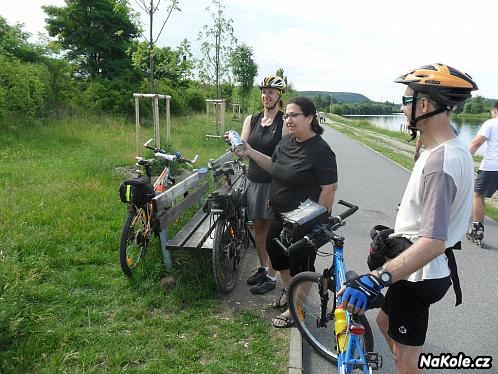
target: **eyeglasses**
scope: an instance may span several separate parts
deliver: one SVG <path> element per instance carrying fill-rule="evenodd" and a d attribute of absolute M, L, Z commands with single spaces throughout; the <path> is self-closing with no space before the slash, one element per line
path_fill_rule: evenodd
<path fill-rule="evenodd" d="M 298 116 L 300 115 L 304 115 L 305 114 L 301 112 L 298 112 L 294 113 L 287 113 L 282 115 L 282 117 L 285 121 L 286 120 L 290 117 L 290 118 L 294 119 Z"/>
<path fill-rule="evenodd" d="M 408 104 L 409 104 L 413 102 L 413 98 L 415 97 L 412 96 L 402 96 L 402 105 L 405 106 Z"/>

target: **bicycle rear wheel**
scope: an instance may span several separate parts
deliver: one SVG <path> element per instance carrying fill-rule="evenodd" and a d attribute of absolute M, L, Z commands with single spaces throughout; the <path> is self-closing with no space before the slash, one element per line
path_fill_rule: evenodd
<path fill-rule="evenodd" d="M 128 277 L 132 276 L 134 270 L 136 269 L 147 250 L 151 237 L 152 231 L 148 224 L 148 220 L 149 218 L 145 209 L 141 207 L 131 206 L 128 210 L 128 212 L 121 235 L 119 252 L 121 269 Z"/>
<path fill-rule="evenodd" d="M 289 308 L 295 322 L 299 330 L 306 340 L 318 354 L 327 360 L 337 365 L 337 348 L 336 336 L 334 328 L 334 321 L 335 317 L 332 313 L 333 301 L 335 297 L 335 293 L 328 289 L 329 300 L 327 307 L 327 315 L 329 319 L 326 327 L 318 327 L 317 322 L 321 315 L 321 301 L 319 289 L 319 280 L 323 275 L 312 272 L 302 272 L 293 277 L 289 287 Z M 359 317 L 359 321 L 365 328 L 366 332 L 360 339 L 364 352 L 372 352 L 374 347 L 373 336 L 370 326 L 366 317 L 363 315 Z"/>
<path fill-rule="evenodd" d="M 217 221 L 215 229 L 215 236 L 213 245 L 212 260 L 214 279 L 219 290 L 228 294 L 233 290 L 236 284 L 240 259 L 240 252 L 241 240 L 236 219 L 233 217 L 222 216 Z"/>

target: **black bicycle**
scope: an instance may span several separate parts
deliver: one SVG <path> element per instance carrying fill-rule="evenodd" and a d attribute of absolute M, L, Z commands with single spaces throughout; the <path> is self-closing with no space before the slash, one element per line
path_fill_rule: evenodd
<path fill-rule="evenodd" d="M 209 164 L 215 182 L 224 181 L 224 185 L 209 195 L 204 206 L 204 211 L 211 214 L 216 221 L 212 256 L 213 275 L 218 289 L 227 294 L 231 292 L 236 285 L 240 261 L 251 241 L 254 245 L 254 240 L 250 230 L 251 223 L 247 218 L 244 194 L 246 187 L 246 165 L 238 160 L 224 162 L 221 166 Z"/>
<path fill-rule="evenodd" d="M 198 155 L 191 161 L 183 157 L 178 151 L 173 154 L 169 154 L 164 150 L 160 148 L 152 146 L 153 138 L 144 143 L 144 147 L 153 151 L 155 158 L 165 160 L 166 164 L 156 181 L 152 185 L 152 170 L 155 159 L 145 159 L 141 157 L 136 157 L 137 162 L 136 166 L 142 167 L 146 174 L 144 175 L 141 169 L 137 170 L 138 176 L 127 180 L 121 184 L 119 189 L 121 201 L 127 204 L 127 214 L 121 235 L 119 251 L 121 270 L 129 277 L 133 275 L 133 270 L 137 268 L 147 251 L 153 235 L 159 233 L 158 222 L 152 208 L 152 199 L 157 195 L 162 193 L 175 184 L 175 179 L 169 175 L 171 162 L 186 163 L 192 167 L 198 157 Z"/>

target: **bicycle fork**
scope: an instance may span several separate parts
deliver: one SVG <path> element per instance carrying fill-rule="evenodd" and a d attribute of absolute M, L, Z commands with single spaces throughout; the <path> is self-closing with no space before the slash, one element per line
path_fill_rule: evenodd
<path fill-rule="evenodd" d="M 334 273 L 333 273 L 332 269 L 325 269 L 323 272 L 323 276 L 319 278 L 319 290 L 321 302 L 321 312 L 320 317 L 317 321 L 317 327 L 326 327 L 328 322 L 331 318 L 331 316 L 327 315 L 327 307 L 329 299 L 328 293 L 329 289 L 329 285 L 332 277 Z M 332 315 L 335 309 L 335 296 L 333 302 Z"/>

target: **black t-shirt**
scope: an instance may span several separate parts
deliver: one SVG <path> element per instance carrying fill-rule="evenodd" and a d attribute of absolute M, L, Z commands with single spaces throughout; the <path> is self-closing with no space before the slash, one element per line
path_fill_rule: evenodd
<path fill-rule="evenodd" d="M 261 126 L 261 122 L 263 117 L 263 112 L 256 114 L 251 117 L 250 130 L 248 141 L 252 148 L 268 156 L 272 156 L 274 150 L 282 137 L 283 118 L 282 117 L 283 113 L 279 110 L 270 126 Z M 249 180 L 258 183 L 271 183 L 271 175 L 257 165 L 257 163 L 250 159 L 249 167 L 247 172 Z"/>
<path fill-rule="evenodd" d="M 290 211 L 298 207 L 300 203 L 309 198 L 317 203 L 321 190 L 321 185 L 328 185 L 338 182 L 336 159 L 335 155 L 327 143 L 318 134 L 302 142 L 297 142 L 292 135 L 288 135 L 283 138 L 276 148 L 272 157 L 273 165 L 271 173 L 272 179 L 270 198 L 274 213 L 282 213 Z"/>

